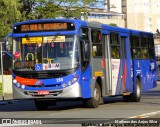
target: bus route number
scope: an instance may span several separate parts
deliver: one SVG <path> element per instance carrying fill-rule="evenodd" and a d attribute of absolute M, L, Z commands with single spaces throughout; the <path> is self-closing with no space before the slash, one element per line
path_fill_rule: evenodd
<path fill-rule="evenodd" d="M 56 82 L 63 82 L 63 78 L 58 78 L 57 77 Z"/>

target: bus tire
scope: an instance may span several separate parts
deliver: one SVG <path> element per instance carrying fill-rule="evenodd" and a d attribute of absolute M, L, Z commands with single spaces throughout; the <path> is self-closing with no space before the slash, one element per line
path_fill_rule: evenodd
<path fill-rule="evenodd" d="M 88 99 L 85 100 L 85 103 L 87 107 L 92 108 L 97 108 L 99 106 L 101 97 L 101 89 L 99 85 L 98 84 L 97 82 L 94 89 L 94 96 L 92 98 Z"/>
<path fill-rule="evenodd" d="M 130 96 L 128 95 L 124 96 L 123 97 L 123 101 L 125 102 L 129 102 L 130 100 Z"/>
<path fill-rule="evenodd" d="M 137 77 L 136 82 L 136 87 L 135 92 L 130 95 L 130 98 L 131 102 L 139 102 L 141 98 L 141 83 L 139 79 Z"/>

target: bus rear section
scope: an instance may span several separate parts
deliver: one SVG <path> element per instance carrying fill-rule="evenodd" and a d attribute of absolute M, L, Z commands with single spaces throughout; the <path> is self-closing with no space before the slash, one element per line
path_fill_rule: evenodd
<path fill-rule="evenodd" d="M 141 87 L 141 91 L 144 92 L 145 92 L 157 86 L 157 67 L 155 53 L 154 43 L 153 38 L 153 34 L 151 33 L 145 33 L 140 32 L 138 33 L 134 31 L 133 30 L 131 37 L 131 48 L 132 52 L 133 66 L 133 71 L 134 81 L 135 83 L 137 79 L 139 83 L 140 81 Z"/>

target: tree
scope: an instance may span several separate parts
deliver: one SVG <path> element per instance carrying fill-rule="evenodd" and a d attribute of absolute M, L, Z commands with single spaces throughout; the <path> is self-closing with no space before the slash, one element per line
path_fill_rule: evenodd
<path fill-rule="evenodd" d="M 108 24 L 111 26 L 117 26 L 117 24 L 113 23 Z"/>
<path fill-rule="evenodd" d="M 57 1 L 53 0 L 37 0 L 35 5 L 31 14 L 32 16 L 30 17 L 47 18 L 64 17 L 76 17 L 76 18 L 80 16 L 81 12 L 86 12 L 88 7 L 93 6 L 94 6 L 98 3 L 101 3 L 95 0 L 55 0 Z"/>
<path fill-rule="evenodd" d="M 87 8 L 92 6 L 92 7 L 101 2 L 99 2 L 95 0 L 0 0 L 0 29 L 0 38 L 3 38 L 12 31 L 11 27 L 15 22 L 28 20 L 29 19 L 42 18 L 46 18 L 65 17 L 74 17 L 76 18 L 80 16 L 81 12 L 87 12 Z"/>
<path fill-rule="evenodd" d="M 0 0 L 0 20 L 1 18 L 0 23 L 0 38 L 4 38 L 7 34 L 11 32 L 11 28 L 12 24 L 20 20 L 21 16 L 21 14 L 19 10 L 18 9 L 20 5 L 18 4 L 17 0 Z"/>
<path fill-rule="evenodd" d="M 32 19 L 35 18 L 31 16 L 30 13 L 32 13 L 34 6 L 36 3 L 36 1 L 34 0 L 20 0 L 18 1 L 21 6 L 21 8 L 19 9 L 22 15 L 21 19 L 22 17 L 22 20 Z"/>

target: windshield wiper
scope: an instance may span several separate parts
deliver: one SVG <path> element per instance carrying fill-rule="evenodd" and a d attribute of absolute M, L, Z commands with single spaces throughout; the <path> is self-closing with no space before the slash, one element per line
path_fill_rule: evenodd
<path fill-rule="evenodd" d="M 56 39 L 60 34 L 61 33 L 57 33 L 52 40 L 51 43 L 55 41 Z"/>

